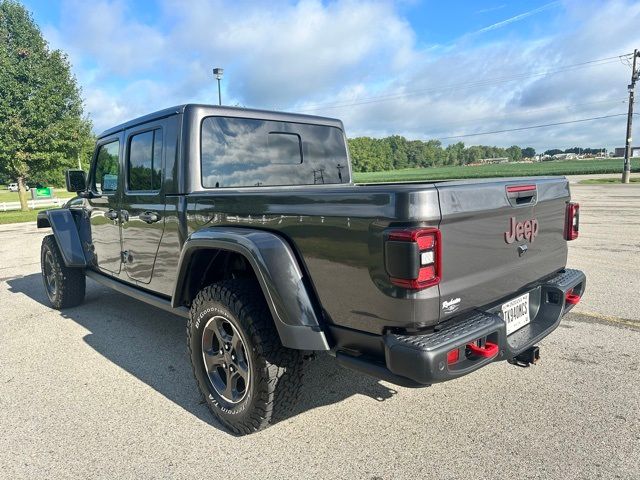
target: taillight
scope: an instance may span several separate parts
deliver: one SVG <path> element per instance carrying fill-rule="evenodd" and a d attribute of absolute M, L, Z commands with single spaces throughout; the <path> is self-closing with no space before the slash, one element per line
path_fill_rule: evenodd
<path fill-rule="evenodd" d="M 394 230 L 388 233 L 385 249 L 385 261 L 390 280 L 394 285 L 413 290 L 420 290 L 439 284 L 441 276 L 441 234 L 438 228 L 415 228 L 411 229 Z"/>
<path fill-rule="evenodd" d="M 579 203 L 571 202 L 567 204 L 566 212 L 565 225 L 565 239 L 569 241 L 570 240 L 575 240 L 579 235 Z"/>

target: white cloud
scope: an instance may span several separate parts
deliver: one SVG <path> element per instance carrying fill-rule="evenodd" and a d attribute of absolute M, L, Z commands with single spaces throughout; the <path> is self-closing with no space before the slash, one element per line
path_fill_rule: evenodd
<path fill-rule="evenodd" d="M 160 16 L 152 22 L 138 18 L 123 0 L 85 2 L 67 0 L 62 8 L 59 25 L 45 27 L 45 33 L 53 45 L 70 53 L 97 131 L 156 109 L 192 101 L 214 103 L 217 96 L 211 68 L 218 65 L 225 68 L 223 97 L 226 103 L 252 107 L 306 110 L 325 105 L 309 113 L 343 117 L 349 134 L 384 135 L 398 133 L 414 138 L 432 138 L 622 112 L 625 105 L 603 101 L 625 99 L 630 69 L 615 63 L 549 75 L 463 88 L 462 84 L 477 84 L 484 79 L 538 72 L 584 61 L 628 52 L 639 44 L 640 4 L 626 1 L 597 2 L 573 1 L 545 4 L 545 30 L 529 39 L 503 28 L 504 39 L 481 43 L 478 35 L 464 36 L 448 47 L 420 45 L 410 24 L 390 1 L 352 0 L 329 2 L 306 0 L 297 3 L 207 0 L 161 0 Z M 624 117 L 612 120 L 465 139 L 466 143 L 533 145 L 537 148 L 620 144 L 624 136 Z M 384 101 L 366 101 L 372 97 L 389 97 Z M 335 104 L 357 104 L 330 109 Z"/>

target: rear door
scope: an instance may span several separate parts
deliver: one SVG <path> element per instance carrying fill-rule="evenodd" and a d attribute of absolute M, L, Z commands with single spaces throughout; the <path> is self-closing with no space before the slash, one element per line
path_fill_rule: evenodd
<path fill-rule="evenodd" d="M 157 253 L 164 229 L 165 202 L 163 189 L 165 120 L 160 120 L 130 129 L 125 132 L 124 179 L 124 188 L 121 207 L 122 223 L 123 260 L 126 273 L 130 279 L 146 284 L 151 281 Z"/>
<path fill-rule="evenodd" d="M 437 183 L 441 208 L 442 258 L 442 279 L 440 285 L 442 319 L 470 308 L 483 306 L 501 299 L 520 290 L 530 283 L 561 269 L 566 265 L 567 245 L 564 236 L 565 211 L 570 195 L 567 181 L 563 178 L 551 178 L 533 179 L 518 179 Z"/>

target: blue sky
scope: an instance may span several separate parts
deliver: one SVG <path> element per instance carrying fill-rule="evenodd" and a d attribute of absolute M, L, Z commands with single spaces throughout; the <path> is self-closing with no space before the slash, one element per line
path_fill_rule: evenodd
<path fill-rule="evenodd" d="M 343 118 L 349 136 L 401 134 L 411 138 L 443 138 L 443 144 L 459 140 L 455 136 L 624 113 L 630 69 L 616 56 L 640 47 L 640 1 L 610 0 L 509 1 L 361 0 L 334 1 L 168 0 L 125 1 L 121 0 L 24 0 L 52 47 L 68 52 L 83 91 L 87 110 L 97 131 L 130 118 L 171 105 L 189 102 L 214 103 L 217 99 L 211 67 L 224 66 L 223 101 L 227 104 L 310 113 Z M 466 144 L 531 145 L 538 149 L 575 146 L 611 147 L 623 144 L 625 119 L 621 116 L 589 122 L 576 123 L 547 128 L 461 138 Z M 608 59 L 585 65 L 577 64 L 599 59 Z"/>

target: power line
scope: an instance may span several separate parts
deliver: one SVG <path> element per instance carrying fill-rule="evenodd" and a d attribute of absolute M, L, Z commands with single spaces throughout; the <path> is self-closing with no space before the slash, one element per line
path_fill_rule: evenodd
<path fill-rule="evenodd" d="M 523 115 L 545 111 L 562 110 L 571 109 L 575 107 L 591 105 L 620 104 L 627 103 L 627 99 L 618 99 L 616 100 L 606 100 L 565 105 L 550 107 L 545 107 L 533 109 L 522 110 L 517 112 L 498 115 L 494 115 L 486 117 L 475 117 L 464 123 L 455 122 L 443 123 L 438 123 L 436 128 L 447 127 L 456 127 L 468 125 L 478 122 L 488 120 L 495 120 L 507 118 L 512 118 L 514 114 Z"/>
<path fill-rule="evenodd" d="M 443 140 L 461 138 L 477 136 L 494 134 L 518 131 L 541 128 L 555 126 L 577 123 L 610 118 L 624 116 L 628 113 L 620 113 L 618 114 L 614 114 L 567 121 L 544 124 L 521 127 L 516 128 L 499 130 L 458 135 L 443 137 L 439 137 L 438 140 Z"/>
<path fill-rule="evenodd" d="M 466 82 L 422 89 L 396 94 L 392 94 L 361 98 L 350 103 L 340 102 L 331 102 L 319 103 L 310 105 L 305 108 L 297 111 L 302 112 L 310 112 L 320 110 L 349 107 L 392 100 L 425 93 L 455 89 L 462 89 L 479 87 L 520 80 L 526 78 L 543 76 L 575 70 L 588 67 L 605 65 L 618 62 L 623 58 L 633 54 L 626 54 L 581 62 L 543 71 L 518 74 L 508 76 L 488 78 L 475 82 Z"/>

